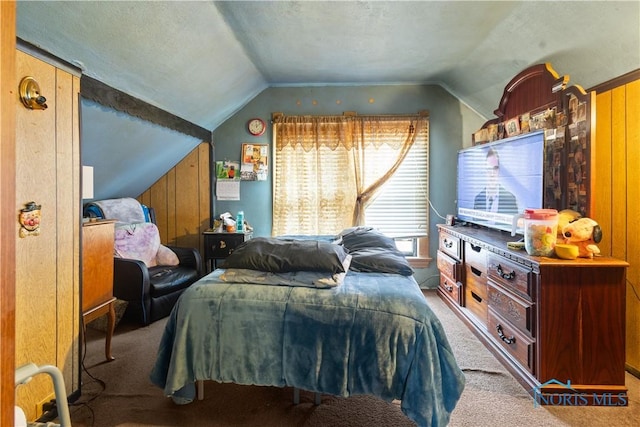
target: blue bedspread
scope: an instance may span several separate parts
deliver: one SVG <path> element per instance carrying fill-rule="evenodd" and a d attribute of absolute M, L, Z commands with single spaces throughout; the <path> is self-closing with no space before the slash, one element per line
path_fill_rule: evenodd
<path fill-rule="evenodd" d="M 226 283 L 217 278 L 225 270 L 216 270 L 200 280 L 183 293 L 168 320 L 150 379 L 168 395 L 194 400 L 196 380 L 210 380 L 250 385 L 289 386 L 311 391 L 343 396 L 371 394 L 388 401 L 400 399 L 402 411 L 420 426 L 446 426 L 464 387 L 464 377 L 455 360 L 441 324 L 431 310 L 414 279 L 393 274 L 348 272 L 342 285 L 330 289 Z"/>

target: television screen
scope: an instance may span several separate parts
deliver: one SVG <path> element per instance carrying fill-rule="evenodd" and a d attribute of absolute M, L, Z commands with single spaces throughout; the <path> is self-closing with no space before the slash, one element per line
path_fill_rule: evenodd
<path fill-rule="evenodd" d="M 457 201 L 458 209 L 457 216 L 459 220 L 507 231 L 512 231 L 513 216 L 523 212 L 525 208 L 543 208 L 544 134 L 543 130 L 506 139 L 461 150 L 458 154 L 457 185 Z M 522 229 L 516 232 L 522 235 Z"/>

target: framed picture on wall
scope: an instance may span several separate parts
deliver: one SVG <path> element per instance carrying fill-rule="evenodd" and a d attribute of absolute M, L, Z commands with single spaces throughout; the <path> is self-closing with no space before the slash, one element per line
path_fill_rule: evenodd
<path fill-rule="evenodd" d="M 241 164 L 241 179 L 251 181 L 262 181 L 267 180 L 268 172 L 268 153 L 269 148 L 268 144 L 260 144 L 242 143 Z"/>

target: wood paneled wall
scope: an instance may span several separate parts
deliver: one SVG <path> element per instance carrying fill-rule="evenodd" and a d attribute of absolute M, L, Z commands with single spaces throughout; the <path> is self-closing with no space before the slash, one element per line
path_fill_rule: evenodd
<path fill-rule="evenodd" d="M 41 94 L 47 98 L 47 110 L 32 110 L 24 107 L 18 97 L 14 96 L 14 108 L 16 112 L 16 177 L 13 225 L 12 234 L 2 238 L 15 238 L 16 262 L 15 335 L 16 367 L 28 363 L 56 365 L 62 372 L 68 394 L 79 389 L 80 371 L 79 367 L 80 355 L 79 339 L 80 321 L 80 203 L 79 182 L 80 178 L 79 103 L 80 77 L 18 50 L 16 54 L 16 74 L 18 83 L 24 76 L 33 76 L 39 85 Z M 25 412 L 29 421 L 35 419 L 42 404 L 54 396 L 51 379 L 46 375 L 39 375 L 26 385 L 19 386 L 16 391 L 16 402 Z M 40 234 L 19 238 L 18 212 L 25 204 L 32 201 L 41 206 Z"/>
<path fill-rule="evenodd" d="M 16 5 L 14 1 L 1 1 L 0 6 L 0 82 L 2 82 L 0 94 L 0 236 L 10 236 L 15 230 L 15 119 L 15 97 L 17 84 L 15 72 L 15 54 L 16 36 L 15 31 Z M 14 380 L 15 358 L 15 239 L 3 237 L 0 241 L 0 426 L 9 426 L 14 425 L 13 417 L 15 393 Z"/>
<path fill-rule="evenodd" d="M 626 314 L 626 367 L 638 377 L 640 373 L 640 196 L 640 71 L 631 74 L 617 84 L 596 88 L 596 160 L 595 175 L 591 177 L 595 182 L 594 209 L 593 218 L 597 220 L 603 229 L 603 241 L 598 245 L 603 253 L 629 262 L 630 266 L 627 271 Z"/>
<path fill-rule="evenodd" d="M 204 242 L 202 234 L 210 225 L 211 186 L 210 181 L 210 155 L 211 145 L 207 143 L 201 143 L 180 162 L 137 198 L 143 204 L 154 209 L 162 243 L 182 247 L 194 247 L 200 250 L 202 256 L 204 253 Z"/>

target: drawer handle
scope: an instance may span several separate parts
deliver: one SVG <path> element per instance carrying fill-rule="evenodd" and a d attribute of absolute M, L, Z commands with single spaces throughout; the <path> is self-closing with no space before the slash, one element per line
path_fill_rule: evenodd
<path fill-rule="evenodd" d="M 449 282 L 445 282 L 444 285 L 445 290 L 451 293 L 453 290 L 453 286 L 449 284 L 447 283 Z"/>
<path fill-rule="evenodd" d="M 470 291 L 471 295 L 478 303 L 482 303 L 482 298 L 475 293 L 476 292 Z"/>
<path fill-rule="evenodd" d="M 510 271 L 512 272 L 507 273 L 503 270 L 501 265 L 498 265 L 497 267 L 497 271 L 500 277 L 501 277 L 506 280 L 513 280 L 515 277 L 515 271 Z"/>
<path fill-rule="evenodd" d="M 505 336 L 503 332 L 502 327 L 499 323 L 496 327 L 497 332 L 502 341 L 509 345 L 515 343 L 516 339 L 514 336 L 508 337 Z"/>
<path fill-rule="evenodd" d="M 479 253 L 480 252 L 482 248 L 479 246 L 475 246 L 477 245 L 470 244 L 471 249 L 475 252 Z"/>
<path fill-rule="evenodd" d="M 473 274 L 481 278 L 482 272 L 476 268 L 472 266 L 471 265 L 470 269 Z"/>
<path fill-rule="evenodd" d="M 444 239 L 443 242 L 444 246 L 449 249 L 453 247 L 453 242 L 446 239 Z"/>

